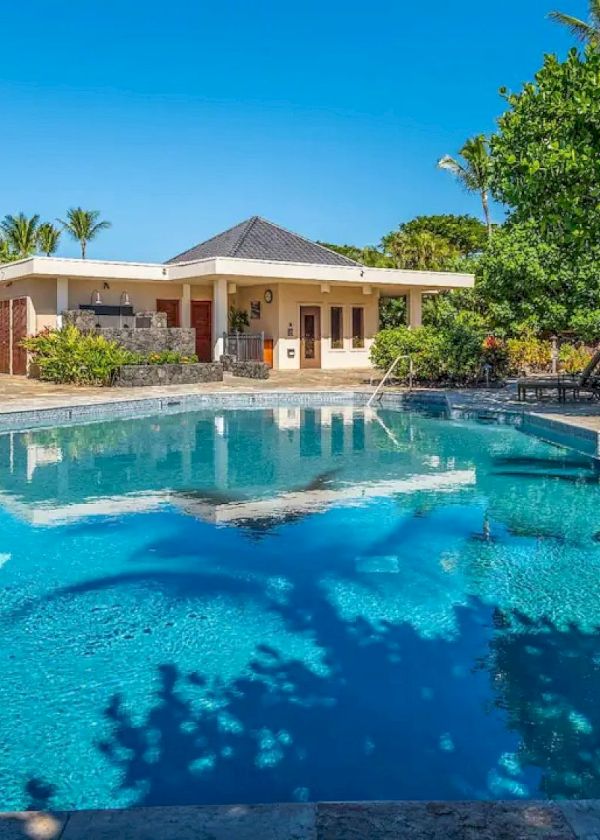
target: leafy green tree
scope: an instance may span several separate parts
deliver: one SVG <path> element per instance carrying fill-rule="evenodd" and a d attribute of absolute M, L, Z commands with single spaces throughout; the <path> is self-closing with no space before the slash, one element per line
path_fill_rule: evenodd
<path fill-rule="evenodd" d="M 494 194 L 511 208 L 511 219 L 519 224 L 534 220 L 543 236 L 569 249 L 578 246 L 588 247 L 600 242 L 600 81 L 600 54 L 587 46 L 584 57 L 573 49 L 563 63 L 552 55 L 546 55 L 542 69 L 536 74 L 535 82 L 526 84 L 519 94 L 505 94 L 509 108 L 499 121 L 499 131 L 492 139 L 493 171 L 492 175 Z"/>
<path fill-rule="evenodd" d="M 393 259 L 375 246 L 366 246 L 362 248 L 350 245 L 339 245 L 323 242 L 318 243 L 357 262 L 366 266 L 372 267 L 391 268 L 395 267 Z"/>
<path fill-rule="evenodd" d="M 403 269 L 441 271 L 449 269 L 452 264 L 460 255 L 458 249 L 443 237 L 426 230 L 407 232 L 401 230 L 388 235 L 382 240 L 386 251 L 393 257 L 396 267 Z"/>
<path fill-rule="evenodd" d="M 443 215 L 422 215 L 400 225 L 400 231 L 408 234 L 426 231 L 442 237 L 458 250 L 462 256 L 469 257 L 484 250 L 488 241 L 486 225 L 472 215 L 441 214 Z"/>
<path fill-rule="evenodd" d="M 489 206 L 489 193 L 490 187 L 491 165 L 488 142 L 484 134 L 468 139 L 458 153 L 463 160 L 454 158 L 449 155 L 443 156 L 438 162 L 438 167 L 449 172 L 456 177 L 467 191 L 478 193 L 480 197 L 489 239 L 492 235 L 492 225 Z"/>
<path fill-rule="evenodd" d="M 580 253 L 567 254 L 560 243 L 544 237 L 536 223 L 532 221 L 522 224 L 509 225 L 495 236 L 491 246 L 482 257 L 477 269 L 476 295 L 481 305 L 485 306 L 490 320 L 497 330 L 511 334 L 526 332 L 541 333 L 560 332 L 574 329 L 580 335 L 590 338 L 594 326 L 598 327 L 598 320 L 592 317 L 600 308 L 600 278 L 597 267 L 600 261 L 600 243 Z"/>
<path fill-rule="evenodd" d="M 39 215 L 36 214 L 30 217 L 21 212 L 17 216 L 9 215 L 5 216 L 0 225 L 8 251 L 12 251 L 17 259 L 23 258 L 28 256 L 35 252 L 37 244 L 37 233 L 39 222 Z"/>
<path fill-rule="evenodd" d="M 600 49 L 600 0 L 589 0 L 589 21 L 584 21 L 574 16 L 557 11 L 550 12 L 549 17 L 556 22 L 566 26 L 577 39 L 585 43 L 589 43 L 592 48 L 596 50 Z"/>
<path fill-rule="evenodd" d="M 380 297 L 379 304 L 379 325 L 381 329 L 389 329 L 405 325 L 407 320 L 407 302 L 405 297 Z"/>
<path fill-rule="evenodd" d="M 96 238 L 99 232 L 111 227 L 111 223 L 104 220 L 98 221 L 101 212 L 94 210 L 85 210 L 80 207 L 68 209 L 66 220 L 58 220 L 63 227 L 73 239 L 79 242 L 81 249 L 81 255 L 82 259 L 86 259 L 86 252 L 88 243 Z"/>
<path fill-rule="evenodd" d="M 39 225 L 37 232 L 37 244 L 42 253 L 48 256 L 54 253 L 57 249 L 61 234 L 61 231 L 50 222 L 46 222 Z"/>

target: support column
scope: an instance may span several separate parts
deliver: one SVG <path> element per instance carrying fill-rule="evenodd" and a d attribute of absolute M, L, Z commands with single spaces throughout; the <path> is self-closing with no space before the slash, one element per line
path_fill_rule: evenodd
<path fill-rule="evenodd" d="M 418 290 L 412 290 L 407 295 L 407 321 L 409 327 L 417 327 L 422 325 L 422 293 Z"/>
<path fill-rule="evenodd" d="M 58 277 L 56 281 L 56 316 L 57 328 L 61 329 L 63 322 L 62 313 L 69 308 L 69 280 L 65 277 Z"/>
<path fill-rule="evenodd" d="M 220 277 L 214 280 L 213 289 L 212 324 L 213 330 L 213 360 L 218 362 L 224 351 L 223 333 L 227 331 L 228 325 L 228 298 L 227 281 L 225 277 Z"/>
<path fill-rule="evenodd" d="M 191 328 L 191 284 L 183 284 L 182 289 L 181 316 L 181 324 L 182 328 Z"/>

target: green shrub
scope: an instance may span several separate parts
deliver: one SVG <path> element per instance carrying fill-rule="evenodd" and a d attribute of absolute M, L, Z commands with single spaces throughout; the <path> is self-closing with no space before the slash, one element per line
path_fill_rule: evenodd
<path fill-rule="evenodd" d="M 587 365 L 591 359 L 592 353 L 586 346 L 577 346 L 570 344 L 564 344 L 560 347 L 559 354 L 559 358 L 561 370 L 565 373 L 574 375 L 580 373 Z"/>
<path fill-rule="evenodd" d="M 415 328 L 399 327 L 382 331 L 376 335 L 371 350 L 371 359 L 375 366 L 383 370 L 387 369 L 398 355 L 410 355 L 413 361 L 416 379 L 425 382 L 467 383 L 483 377 L 483 365 L 490 364 L 491 378 L 499 378 L 505 373 L 507 366 L 507 355 L 504 343 L 497 339 L 487 336 L 483 321 L 477 314 L 464 312 L 457 315 L 452 322 L 439 329 L 427 326 Z M 406 378 L 409 366 L 408 360 L 402 360 L 397 366 L 395 376 Z"/>
<path fill-rule="evenodd" d="M 198 362 L 198 357 L 195 355 L 186 356 L 176 351 L 165 350 L 148 354 L 135 353 L 131 353 L 126 362 L 126 364 L 144 365 L 145 364 L 159 365 L 166 364 L 192 364 Z"/>
<path fill-rule="evenodd" d="M 509 372 L 516 374 L 527 373 L 533 371 L 543 371 L 548 370 L 551 364 L 551 355 L 552 347 L 551 342 L 542 340 L 532 335 L 528 335 L 521 338 L 512 338 L 507 340 L 508 362 Z"/>
<path fill-rule="evenodd" d="M 47 330 L 38 335 L 23 340 L 22 344 L 31 354 L 39 369 L 41 379 L 61 383 L 71 383 L 81 385 L 105 385 L 109 384 L 116 369 L 126 362 L 128 352 L 115 342 L 109 341 L 101 335 L 83 334 L 74 326 L 69 325 L 57 330 Z"/>

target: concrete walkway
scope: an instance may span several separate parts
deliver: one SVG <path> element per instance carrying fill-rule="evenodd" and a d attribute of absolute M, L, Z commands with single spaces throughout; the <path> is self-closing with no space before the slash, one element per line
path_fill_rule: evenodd
<path fill-rule="evenodd" d="M 141 808 L 117 811 L 81 811 L 53 815 L 34 812 L 0 814 L 0 840 L 175 840 L 405 840 L 572 840 L 598 840 L 600 836 L 600 800 L 581 802 L 473 802 L 469 803 L 385 802 L 253 805 L 202 807 L 198 806 Z"/>

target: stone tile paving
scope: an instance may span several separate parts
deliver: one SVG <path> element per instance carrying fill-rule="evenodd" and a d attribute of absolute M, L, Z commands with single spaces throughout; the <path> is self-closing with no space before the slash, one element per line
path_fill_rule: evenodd
<path fill-rule="evenodd" d="M 384 802 L 165 807 L 73 812 L 66 815 L 49 815 L 32 812 L 17 814 L 0 814 L 0 840 L 188 840 L 563 840 L 600 840 L 600 801 L 554 803 L 529 801 L 525 802 Z"/>

